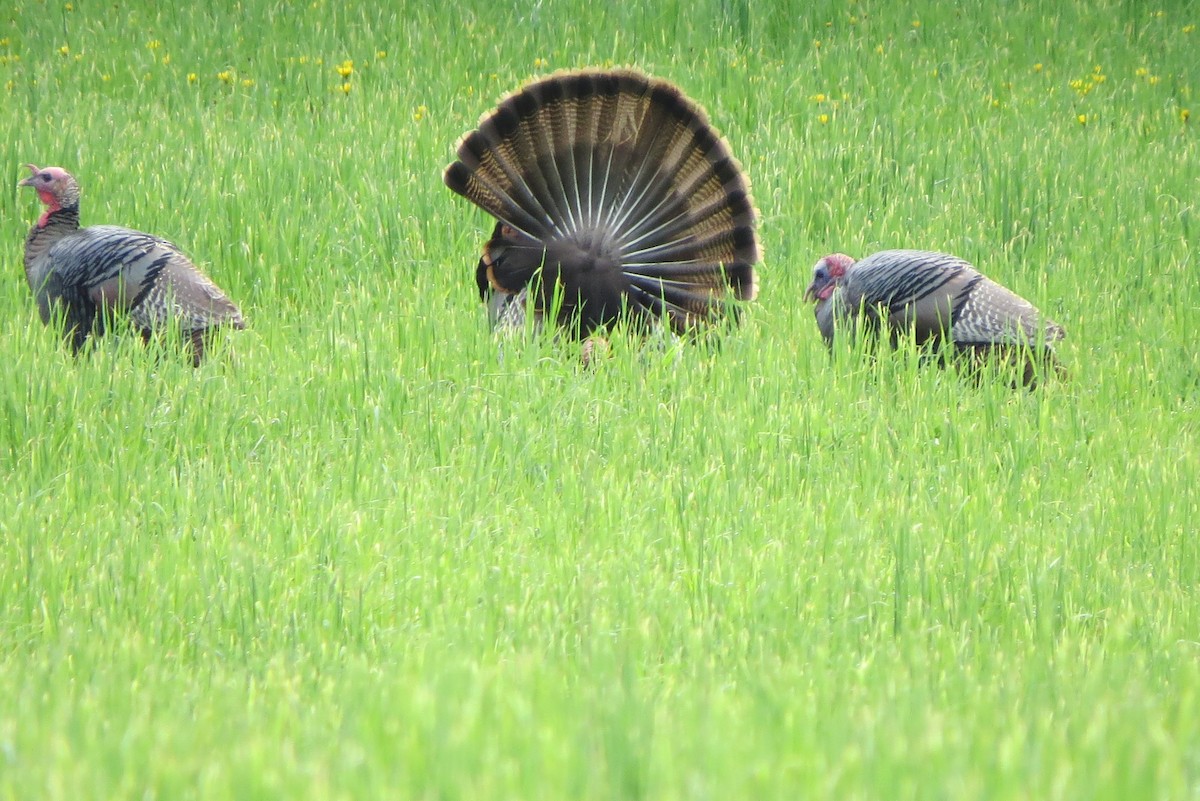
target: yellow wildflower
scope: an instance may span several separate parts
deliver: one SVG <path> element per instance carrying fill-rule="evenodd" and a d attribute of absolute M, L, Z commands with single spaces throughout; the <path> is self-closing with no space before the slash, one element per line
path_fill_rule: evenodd
<path fill-rule="evenodd" d="M 420 122 L 427 114 L 428 110 L 426 106 L 422 104 L 418 106 L 414 112 L 413 117 L 414 121 Z"/>
<path fill-rule="evenodd" d="M 64 5 L 64 10 L 68 12 L 70 12 L 74 11 L 74 7 L 72 3 L 69 2 Z"/>
<path fill-rule="evenodd" d="M 217 78 L 223 83 L 230 84 L 233 80 L 233 75 L 232 71 L 228 70 L 224 70 L 217 74 Z"/>
<path fill-rule="evenodd" d="M 1182 31 L 1183 33 L 1188 34 L 1194 32 L 1196 28 L 1195 24 L 1190 24 L 1183 26 Z"/>
<path fill-rule="evenodd" d="M 171 56 L 168 54 L 162 57 L 161 61 L 162 65 L 166 66 L 171 63 Z"/>
<path fill-rule="evenodd" d="M 1181 109 L 1179 113 L 1181 121 L 1186 124 L 1190 118 L 1190 110 L 1186 108 Z"/>
<path fill-rule="evenodd" d="M 542 69 L 548 66 L 548 61 L 545 59 L 540 57 L 536 57 L 533 65 L 535 69 Z"/>
<path fill-rule="evenodd" d="M 61 56 L 65 57 L 70 53 L 70 49 L 68 45 L 64 44 L 59 48 L 59 52 Z"/>
<path fill-rule="evenodd" d="M 151 50 L 156 50 L 161 47 L 161 43 L 158 39 L 153 39 L 148 42 L 146 46 Z"/>
<path fill-rule="evenodd" d="M 345 95 L 349 94 L 351 90 L 351 83 L 347 81 L 342 84 L 340 88 L 341 92 Z"/>
<path fill-rule="evenodd" d="M 344 79 L 348 79 L 353 74 L 354 70 L 353 61 L 346 59 L 341 64 L 336 67 L 336 73 Z"/>
<path fill-rule="evenodd" d="M 884 48 L 883 44 L 876 45 L 875 52 L 878 54 L 882 55 L 884 52 Z"/>
<path fill-rule="evenodd" d="M 1086 125 L 1088 122 L 1088 118 L 1086 114 L 1080 114 L 1077 116 L 1077 120 L 1080 125 Z"/>
<path fill-rule="evenodd" d="M 244 78 L 241 82 L 242 88 L 246 88 L 253 87 L 254 83 L 253 79 L 248 78 Z"/>
<path fill-rule="evenodd" d="M 188 73 L 187 78 L 187 82 L 190 84 L 195 84 L 198 80 L 198 74 L 194 73 Z"/>
<path fill-rule="evenodd" d="M 383 50 L 378 50 L 375 55 L 377 60 L 384 60 L 387 56 L 387 51 Z"/>
<path fill-rule="evenodd" d="M 912 26 L 915 30 L 921 26 L 921 22 L 918 20 L 913 20 L 912 22 Z"/>
<path fill-rule="evenodd" d="M 822 114 L 818 116 L 818 122 L 822 124 L 827 124 L 830 118 L 828 114 Z"/>
<path fill-rule="evenodd" d="M 1036 73 L 1041 73 L 1043 70 L 1043 64 L 1039 62 L 1033 65 L 1033 71 Z"/>
<path fill-rule="evenodd" d="M 817 93 L 811 97 L 811 101 L 818 103 L 824 103 L 827 99 L 826 95 L 822 93 Z"/>

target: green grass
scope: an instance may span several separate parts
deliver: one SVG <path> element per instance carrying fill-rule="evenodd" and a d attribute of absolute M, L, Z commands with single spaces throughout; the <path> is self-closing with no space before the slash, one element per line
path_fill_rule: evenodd
<path fill-rule="evenodd" d="M 3 283 L 0 287 L 0 479 L 0 799 L 153 798 L 781 798 L 1195 798 L 1200 792 L 1200 414 L 1199 7 L 1193 2 L 982 3 L 750 2 L 366 4 L 245 0 L 229 13 L 179 5 L 54 0 L 0 13 Z M 490 223 L 440 184 L 456 140 L 507 91 L 551 69 L 608 63 L 635 66 L 676 81 L 706 108 L 752 177 L 765 249 L 760 299 L 719 349 L 640 349 L 620 340 L 599 370 L 581 370 L 569 350 L 542 340 L 496 348 L 475 293 L 473 268 Z M 834 249 L 861 255 L 888 246 L 954 251 L 1038 305 L 1069 330 L 1060 352 L 1072 376 L 1029 393 L 925 368 L 907 352 L 868 362 L 842 348 L 829 360 L 802 295 L 813 262 Z M 39 320 L 21 270 L 21 240 L 38 210 L 31 192 L 14 189 L 26 161 L 67 167 L 84 185 L 83 222 L 128 224 L 176 240 L 241 304 L 251 327 L 224 337 L 203 368 L 113 336 L 77 360 Z M 335 68 L 352 59 L 348 93 Z"/>

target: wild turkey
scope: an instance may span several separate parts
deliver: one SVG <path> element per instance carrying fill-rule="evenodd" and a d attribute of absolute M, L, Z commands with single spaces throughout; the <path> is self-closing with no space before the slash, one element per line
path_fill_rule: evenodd
<path fill-rule="evenodd" d="M 899 333 L 911 331 L 917 343 L 935 345 L 948 336 L 956 351 L 981 358 L 995 351 L 1024 362 L 1022 382 L 1032 386 L 1037 376 L 1036 362 L 1056 366 L 1052 346 L 1065 335 L 1062 328 L 1046 318 L 1029 302 L 983 275 L 965 260 L 944 253 L 910 250 L 884 250 L 858 261 L 840 252 L 818 260 L 804 298 L 815 302 L 815 316 L 826 343 L 832 345 L 835 331 L 861 316 L 861 328 L 876 333 L 884 323 L 894 345 Z"/>
<path fill-rule="evenodd" d="M 685 333 L 728 316 L 729 299 L 752 300 L 758 291 L 753 264 L 758 260 L 755 213 L 746 176 L 700 108 L 670 83 L 627 70 L 585 70 L 559 73 L 531 84 L 507 98 L 457 145 L 458 159 L 444 171 L 447 186 L 498 219 L 476 271 L 477 285 L 496 328 L 522 327 L 530 301 L 537 325 L 556 308 L 558 324 L 582 338 L 624 316 L 638 329 L 662 318 L 674 332 Z"/>
<path fill-rule="evenodd" d="M 244 320 L 237 306 L 172 243 L 149 234 L 121 227 L 104 225 L 79 228 L 79 187 L 76 179 L 62 168 L 27 165 L 32 174 L 18 183 L 33 188 L 47 208 L 28 233 L 25 246 L 25 271 L 44 323 L 50 323 L 56 306 L 64 317 L 65 333 L 77 353 L 90 333 L 102 334 L 106 316 L 126 312 L 148 340 L 153 331 L 176 324 L 191 344 L 193 364 L 198 365 L 203 357 L 207 330 L 222 323 L 244 329 Z"/>

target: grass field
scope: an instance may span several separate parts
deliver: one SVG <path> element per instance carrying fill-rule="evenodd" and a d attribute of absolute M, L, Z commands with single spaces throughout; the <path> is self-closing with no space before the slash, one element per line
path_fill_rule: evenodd
<path fill-rule="evenodd" d="M 420 798 L 425 799 L 1111 799 L 1200 797 L 1200 280 L 1200 5 L 1194 2 L 859 2 L 393 3 L 239 1 L 223 12 L 193 4 L 31 0 L 0 12 L 1 281 L 0 495 L 0 799 Z M 719 349 L 639 349 L 620 339 L 599 369 L 582 371 L 570 350 L 540 339 L 498 352 L 475 292 L 473 268 L 491 223 L 440 183 L 457 138 L 511 88 L 558 68 L 627 64 L 675 81 L 707 109 L 753 180 L 765 250 L 759 299 Z M 1072 376 L 1029 393 L 921 367 L 910 351 L 867 362 L 845 348 L 828 358 L 802 294 L 814 261 L 835 249 L 860 256 L 887 246 L 951 250 L 1034 302 L 1069 331 L 1060 353 Z M 26 162 L 67 167 L 83 184 L 83 222 L 128 224 L 178 241 L 241 306 L 250 328 L 221 338 L 212 360 L 197 370 L 130 337 L 111 337 L 77 360 L 39 320 L 21 269 L 22 238 L 39 211 L 32 192 L 14 188 Z"/>

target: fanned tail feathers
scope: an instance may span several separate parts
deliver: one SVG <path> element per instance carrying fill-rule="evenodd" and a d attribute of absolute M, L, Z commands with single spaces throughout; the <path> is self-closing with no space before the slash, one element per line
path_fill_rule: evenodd
<path fill-rule="evenodd" d="M 561 289 L 560 323 L 577 316 L 584 333 L 609 322 L 626 310 L 635 318 L 664 317 L 677 332 L 720 317 L 728 299 L 752 300 L 758 290 L 753 266 L 759 257 L 754 210 L 747 180 L 724 140 L 713 130 L 702 110 L 671 84 L 628 70 L 562 72 L 538 81 L 508 97 L 459 143 L 457 160 L 444 172 L 446 185 L 500 220 L 480 262 L 480 283 L 511 294 L 527 288 L 540 275 L 541 289 L 534 297 L 540 311 L 548 308 L 552 292 Z"/>

